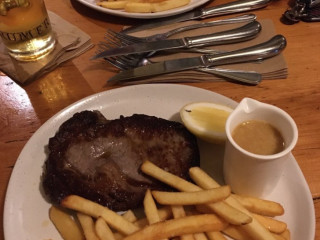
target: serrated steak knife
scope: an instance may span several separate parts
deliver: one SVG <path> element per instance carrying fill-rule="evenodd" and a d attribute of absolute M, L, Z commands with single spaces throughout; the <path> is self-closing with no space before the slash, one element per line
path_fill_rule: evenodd
<path fill-rule="evenodd" d="M 261 31 L 261 27 L 260 22 L 254 21 L 241 27 L 229 30 L 211 34 L 204 35 L 193 37 L 188 37 L 177 39 L 162 40 L 135 44 L 131 44 L 127 46 L 116 48 L 112 48 L 95 55 L 92 59 L 104 58 L 109 57 L 123 55 L 134 54 L 164 50 L 169 50 L 185 48 L 199 47 L 206 46 L 219 45 L 239 42 L 248 40 L 254 38 Z"/>
<path fill-rule="evenodd" d="M 244 12 L 261 8 L 265 7 L 273 0 L 239 0 L 232 2 L 228 3 L 219 5 L 212 7 L 195 10 L 185 13 L 174 16 L 152 21 L 149 23 L 141 25 L 130 27 L 122 31 L 122 33 L 130 33 L 152 28 L 158 27 L 177 22 L 187 21 L 188 20 L 203 19 L 208 17 L 219 16 L 228 14 Z"/>
<path fill-rule="evenodd" d="M 278 55 L 286 46 L 286 40 L 284 36 L 280 35 L 277 35 L 269 40 L 263 43 L 249 47 L 233 51 L 218 54 L 210 55 L 204 55 L 197 57 L 178 59 L 170 60 L 152 64 L 124 71 L 121 72 L 108 80 L 108 84 L 116 84 L 117 82 L 135 80 L 133 79 L 141 78 L 169 73 L 177 72 L 185 70 L 196 69 L 221 65 L 238 63 L 247 62 L 266 59 Z"/>

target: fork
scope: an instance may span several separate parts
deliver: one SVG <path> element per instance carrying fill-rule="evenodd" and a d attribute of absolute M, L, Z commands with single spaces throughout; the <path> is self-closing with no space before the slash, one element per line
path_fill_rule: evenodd
<path fill-rule="evenodd" d="M 238 23 L 247 22 L 251 22 L 255 20 L 256 20 L 256 15 L 252 14 L 247 14 L 245 15 L 241 15 L 236 17 L 219 20 L 217 20 L 209 22 L 205 22 L 197 24 L 189 25 L 177 28 L 174 29 L 166 32 L 145 37 L 136 37 L 119 32 L 115 32 L 115 31 L 109 29 L 105 35 L 105 39 L 106 41 L 119 39 L 118 40 L 126 45 L 134 43 L 140 43 L 152 41 L 162 40 L 166 39 L 171 36 L 178 33 L 190 30 L 195 29 L 206 27 Z"/>

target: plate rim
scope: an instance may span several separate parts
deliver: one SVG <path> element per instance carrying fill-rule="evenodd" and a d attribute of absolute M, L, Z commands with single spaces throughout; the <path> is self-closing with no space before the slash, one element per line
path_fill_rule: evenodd
<path fill-rule="evenodd" d="M 169 10 L 156 13 L 130 13 L 119 10 L 114 10 L 101 7 L 97 5 L 93 4 L 87 0 L 75 0 L 86 6 L 93 9 L 98 11 L 104 13 L 120 17 L 122 17 L 140 19 L 153 19 L 167 17 L 190 11 L 212 0 L 202 0 L 196 1 L 192 0 L 190 0 L 195 2 L 193 2 L 181 7 Z"/>
<path fill-rule="evenodd" d="M 5 239 L 14 239 L 14 236 L 9 235 L 9 227 L 6 225 L 11 221 L 6 221 L 11 218 L 10 212 L 8 207 L 10 198 L 11 196 L 12 186 L 16 180 L 15 178 L 15 172 L 19 166 L 23 162 L 21 157 L 27 150 L 28 146 L 37 135 L 41 133 L 45 127 L 51 123 L 58 120 L 55 119 L 63 118 L 74 114 L 77 109 L 83 105 L 86 105 L 89 101 L 89 104 L 106 95 L 118 94 L 118 92 L 125 91 L 132 91 L 137 88 L 141 88 L 166 87 L 181 89 L 180 90 L 184 88 L 193 91 L 193 90 L 201 92 L 203 91 L 213 95 L 219 96 L 230 101 L 233 105 L 238 103 L 230 98 L 210 90 L 205 89 L 197 87 L 187 85 L 171 84 L 142 84 L 140 85 L 136 85 L 113 89 L 108 90 L 90 95 L 79 100 L 69 105 L 56 113 L 40 126 L 30 138 L 22 149 L 18 157 L 11 174 L 7 187 L 4 204 L 3 217 L 3 227 Z M 313 201 L 310 189 L 306 180 L 301 170 L 299 165 L 292 154 L 293 161 L 294 166 L 298 172 L 302 181 L 304 191 L 308 202 L 310 206 L 313 206 Z M 314 207 L 311 207 L 308 213 L 312 218 L 309 225 L 312 232 L 310 233 L 312 238 L 307 240 L 313 240 L 315 235 L 315 211 Z"/>

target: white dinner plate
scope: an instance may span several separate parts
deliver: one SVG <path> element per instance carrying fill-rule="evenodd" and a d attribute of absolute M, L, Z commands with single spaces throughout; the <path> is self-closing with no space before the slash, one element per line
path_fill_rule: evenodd
<path fill-rule="evenodd" d="M 63 122 L 70 118 L 74 113 L 84 110 L 99 110 L 109 119 L 117 118 L 121 115 L 129 116 L 135 113 L 141 113 L 155 116 L 171 120 L 180 121 L 179 110 L 187 103 L 198 101 L 207 101 L 219 103 L 234 107 L 238 104 L 228 98 L 213 92 L 189 86 L 170 84 L 151 84 L 149 85 L 139 85 L 110 90 L 87 97 L 69 106 L 52 117 L 37 130 L 24 147 L 15 165 L 9 184 L 5 201 L 4 214 L 4 231 L 6 240 L 28 239 L 33 240 L 53 239 L 57 240 L 61 238 L 48 217 L 48 210 L 50 206 L 41 193 L 41 184 L 40 179 L 44 163 L 47 157 L 45 149 L 49 138 L 53 136 Z M 267 198 L 281 203 L 285 209 L 285 214 L 279 218 L 287 222 L 292 235 L 292 240 L 314 240 L 315 228 L 315 216 L 313 202 L 308 185 L 295 159 L 292 155 L 276 189 Z M 222 173 L 221 166 L 224 150 L 222 146 L 216 146 L 199 141 L 201 156 L 201 166 L 218 181 L 222 182 Z"/>
<path fill-rule="evenodd" d="M 145 19 L 159 18 L 171 16 L 186 12 L 191 10 L 199 6 L 200 6 L 209 1 L 210 0 L 190 0 L 190 3 L 187 5 L 169 10 L 155 13 L 132 13 L 126 12 L 122 10 L 115 10 L 104 8 L 100 6 L 96 5 L 99 0 L 76 0 L 83 4 L 89 7 L 98 11 L 117 16 L 130 18 Z"/>

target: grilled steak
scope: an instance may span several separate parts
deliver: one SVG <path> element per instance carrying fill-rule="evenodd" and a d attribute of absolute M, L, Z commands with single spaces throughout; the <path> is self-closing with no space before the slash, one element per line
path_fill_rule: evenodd
<path fill-rule="evenodd" d="M 45 163 L 42 179 L 44 192 L 51 202 L 58 204 L 66 195 L 76 194 L 104 205 L 116 211 L 126 210 L 138 207 L 142 202 L 146 188 L 165 190 L 167 186 L 143 174 L 140 170 L 140 165 L 147 159 L 162 168 L 183 178 L 188 179 L 188 168 L 199 165 L 199 153 L 195 137 L 180 123 L 141 114 L 135 114 L 129 117 L 123 117 L 113 120 L 108 120 L 98 111 L 84 111 L 76 114 L 61 125 L 57 133 L 49 141 L 49 156 Z"/>

